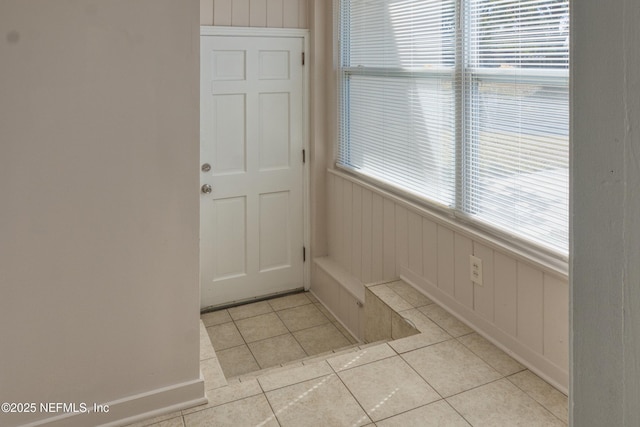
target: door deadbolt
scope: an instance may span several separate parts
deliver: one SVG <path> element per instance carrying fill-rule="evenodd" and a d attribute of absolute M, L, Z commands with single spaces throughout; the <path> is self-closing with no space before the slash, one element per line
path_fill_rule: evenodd
<path fill-rule="evenodd" d="M 203 184 L 201 188 L 202 193 L 206 194 L 210 194 L 212 191 L 212 186 L 209 184 Z"/>
<path fill-rule="evenodd" d="M 202 172 L 209 172 L 211 169 L 211 165 L 208 163 L 204 163 L 201 167 Z"/>

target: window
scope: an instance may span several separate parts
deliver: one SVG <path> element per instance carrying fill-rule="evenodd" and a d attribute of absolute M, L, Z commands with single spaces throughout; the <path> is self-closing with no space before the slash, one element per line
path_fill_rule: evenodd
<path fill-rule="evenodd" d="M 340 64 L 339 68 L 340 102 L 338 165 L 389 185 L 448 210 L 460 218 L 566 257 L 568 249 L 568 136 L 569 122 L 568 64 L 569 0 L 341 0 L 339 13 Z"/>

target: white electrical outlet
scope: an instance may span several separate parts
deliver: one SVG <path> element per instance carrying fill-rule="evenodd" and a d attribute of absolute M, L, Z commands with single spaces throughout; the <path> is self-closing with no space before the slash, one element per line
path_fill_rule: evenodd
<path fill-rule="evenodd" d="M 481 286 L 483 285 L 482 262 L 480 258 L 470 255 L 470 277 L 471 281 Z"/>

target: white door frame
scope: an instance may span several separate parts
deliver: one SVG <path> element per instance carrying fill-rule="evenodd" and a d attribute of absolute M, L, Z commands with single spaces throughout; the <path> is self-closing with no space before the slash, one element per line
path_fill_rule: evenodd
<path fill-rule="evenodd" d="M 309 290 L 310 284 L 311 247 L 310 242 L 310 161 L 309 138 L 309 36 L 309 30 L 303 29 L 270 28 L 256 27 L 232 27 L 210 26 L 200 26 L 200 36 L 221 36 L 244 37 L 268 37 L 301 38 L 303 42 L 303 53 L 306 57 L 302 72 L 303 76 L 303 109 L 302 116 L 303 148 L 306 154 L 306 160 L 303 166 L 303 242 L 306 251 L 306 256 L 303 265 L 303 285 L 305 290 Z"/>

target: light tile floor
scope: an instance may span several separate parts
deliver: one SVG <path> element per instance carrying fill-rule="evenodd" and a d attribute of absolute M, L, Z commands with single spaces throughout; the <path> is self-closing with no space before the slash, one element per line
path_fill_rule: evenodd
<path fill-rule="evenodd" d="M 205 324 L 201 325 L 201 363 L 209 403 L 138 423 L 134 427 L 255 426 L 349 426 L 456 427 L 567 426 L 567 397 L 555 389 L 473 331 L 467 329 L 437 305 L 426 310 L 424 300 L 416 301 L 404 298 L 414 308 L 403 311 L 410 314 L 422 333 L 387 343 L 368 344 L 334 353 L 325 354 L 271 369 L 226 380 L 211 346 Z M 277 303 L 265 305 L 248 314 L 247 308 L 212 314 L 206 317 L 209 327 L 289 309 L 309 304 L 290 305 L 283 299 Z M 388 285 L 396 294 L 387 296 L 402 308 L 402 284 Z M 286 325 L 287 321 L 276 315 Z"/>
<path fill-rule="evenodd" d="M 278 366 L 319 354 L 352 345 L 357 342 L 311 293 L 305 292 L 203 314 L 201 318 L 217 354 L 217 358 L 226 377 L 230 378 L 267 368 Z"/>

